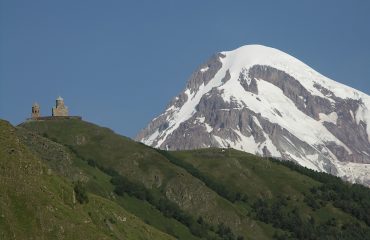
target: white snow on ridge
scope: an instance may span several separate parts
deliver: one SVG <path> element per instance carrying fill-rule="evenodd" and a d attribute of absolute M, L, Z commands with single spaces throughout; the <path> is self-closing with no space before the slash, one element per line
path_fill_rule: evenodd
<path fill-rule="evenodd" d="M 325 98 L 329 98 L 323 95 L 319 90 L 314 87 L 315 82 L 320 85 L 333 92 L 338 97 L 344 99 L 348 98 L 355 99 L 365 98 L 369 99 L 369 97 L 364 93 L 345 85 L 332 80 L 322 75 L 301 61 L 288 54 L 277 49 L 260 45 L 246 45 L 234 50 L 222 52 L 226 57 L 227 61 L 232 63 L 230 71 L 234 74 L 239 74 L 242 68 L 248 68 L 254 65 L 267 65 L 283 71 L 297 79 L 305 88 L 313 94 Z"/>

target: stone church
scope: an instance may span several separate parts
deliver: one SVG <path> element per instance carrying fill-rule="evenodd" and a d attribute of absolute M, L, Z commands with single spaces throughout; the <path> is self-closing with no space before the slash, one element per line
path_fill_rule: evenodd
<path fill-rule="evenodd" d="M 68 109 L 68 108 L 69 107 L 65 106 L 63 98 L 59 96 L 56 100 L 56 104 L 55 107 L 52 108 L 52 116 L 48 116 L 42 117 L 40 111 L 40 106 L 38 103 L 34 103 L 32 106 L 32 111 L 31 118 L 28 120 L 45 120 L 62 119 L 60 118 L 67 119 L 83 119 L 79 116 L 69 116 Z"/>
<path fill-rule="evenodd" d="M 62 97 L 59 96 L 56 100 L 56 106 L 52 108 L 52 116 L 68 116 L 68 107 L 64 105 L 64 101 Z"/>

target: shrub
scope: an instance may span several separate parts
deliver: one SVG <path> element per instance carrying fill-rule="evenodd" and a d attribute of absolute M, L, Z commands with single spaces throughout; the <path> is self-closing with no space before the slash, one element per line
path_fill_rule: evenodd
<path fill-rule="evenodd" d="M 86 192 L 86 189 L 84 185 L 81 181 L 77 181 L 74 186 L 75 197 L 77 201 L 81 204 L 88 203 L 89 201 L 88 196 Z"/>

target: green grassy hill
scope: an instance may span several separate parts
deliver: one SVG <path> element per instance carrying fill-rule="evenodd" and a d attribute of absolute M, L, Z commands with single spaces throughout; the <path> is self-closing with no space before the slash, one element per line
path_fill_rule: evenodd
<path fill-rule="evenodd" d="M 231 149 L 207 149 L 191 151 L 171 152 L 157 150 L 118 135 L 112 131 L 87 122 L 72 120 L 30 121 L 22 124 L 12 133 L 28 154 L 33 156 L 44 169 L 43 177 L 56 179 L 64 184 L 53 184 L 53 191 L 62 195 L 63 204 L 71 207 L 73 213 L 79 216 L 85 216 L 87 222 L 91 219 L 99 219 L 102 224 L 86 223 L 85 227 L 89 226 L 107 238 L 140 239 L 126 233 L 125 222 L 120 229 L 117 216 L 127 214 L 137 221 L 137 226 L 131 226 L 144 235 L 142 228 L 150 229 L 151 236 L 137 235 L 145 239 L 163 239 L 170 236 L 181 239 L 370 239 L 370 190 L 361 186 L 344 183 L 339 179 L 322 173 L 317 173 L 290 163 L 267 159 Z M 73 187 L 77 183 L 87 190 L 89 202 L 81 204 L 73 203 Z M 106 211 L 97 217 L 92 212 L 97 201 L 104 203 L 121 212 Z M 60 215 L 59 220 L 69 222 L 69 216 L 75 216 L 67 212 Z M 13 213 L 17 208 L 3 208 Z M 68 192 L 70 196 L 64 197 L 64 192 Z M 46 180 L 46 184 L 51 184 L 51 180 Z M 41 177 L 34 182 L 43 181 Z M 81 226 L 76 223 L 75 230 Z M 30 229 L 38 228 L 33 225 Z M 105 211 L 109 207 L 102 207 Z M 4 152 L 9 148 L 3 148 Z M 73 218 L 72 222 L 79 218 Z"/>
<path fill-rule="evenodd" d="M 137 143 L 125 137 L 120 136 L 108 129 L 97 126 L 83 121 L 75 120 L 59 120 L 55 121 L 37 121 L 24 123 L 21 127 L 35 132 L 41 136 L 45 136 L 69 148 L 77 157 L 94 166 L 100 166 L 100 170 L 114 170 L 131 181 L 142 184 L 148 189 L 150 189 L 153 195 L 166 199 L 177 204 L 179 208 L 187 213 L 196 221 L 201 216 L 206 223 L 215 227 L 216 229 L 219 224 L 223 223 L 230 227 L 236 235 L 243 235 L 252 234 L 261 238 L 269 238 L 259 224 L 247 216 L 236 206 L 220 196 L 210 188 L 206 187 L 202 181 L 194 177 L 184 169 L 172 163 L 162 154 L 157 151 L 142 144 Z"/>
<path fill-rule="evenodd" d="M 173 238 L 144 223 L 140 218 L 136 217 L 112 201 L 88 192 L 89 203 L 79 204 L 76 200 L 74 188 L 72 183 L 56 175 L 30 150 L 20 140 L 16 133 L 16 129 L 6 122 L 1 120 L 0 127 L 0 239 L 120 239 L 173 239 Z"/>

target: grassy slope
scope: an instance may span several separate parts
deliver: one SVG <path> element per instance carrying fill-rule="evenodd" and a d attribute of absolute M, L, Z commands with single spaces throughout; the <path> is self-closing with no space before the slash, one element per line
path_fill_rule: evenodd
<path fill-rule="evenodd" d="M 78 120 L 60 120 L 56 121 L 46 121 L 28 122 L 20 126 L 19 131 L 27 129 L 54 140 L 66 146 L 72 146 L 77 155 L 71 154 L 70 164 L 67 160 L 59 164 L 43 151 L 44 160 L 63 176 L 73 179 L 85 179 L 90 190 L 95 193 L 116 202 L 151 225 L 162 231 L 168 232 L 183 239 L 197 239 L 191 236 L 187 228 L 173 219 L 165 218 L 147 202 L 126 196 L 122 198 L 112 195 L 113 186 L 109 183 L 110 177 L 96 168 L 89 166 L 86 162 L 89 158 L 100 165 L 115 169 L 121 174 L 135 181 L 142 182 L 145 186 L 165 195 L 195 217 L 201 216 L 207 221 L 213 224 L 225 223 L 233 229 L 236 233 L 244 235 L 247 239 L 269 239 L 276 231 L 280 231 L 272 226 L 253 219 L 251 208 L 254 201 L 260 198 L 272 200 L 282 196 L 288 200 L 288 208 L 298 208 L 300 213 L 308 218 L 313 217 L 317 223 L 323 223 L 329 219 L 335 218 L 339 224 L 354 222 L 364 225 L 364 223 L 330 204 L 314 212 L 304 201 L 304 196 L 313 186 L 321 186 L 320 182 L 280 164 L 249 154 L 235 150 L 207 149 L 191 151 L 172 152 L 166 153 L 192 166 L 203 175 L 224 186 L 233 192 L 238 192 L 248 197 L 245 201 L 230 202 L 205 185 L 202 179 L 193 175 L 184 167 L 171 161 L 165 154 L 121 136 L 115 134 L 111 130 Z"/>
<path fill-rule="evenodd" d="M 17 128 L 17 134 L 21 140 L 32 149 L 34 153 L 38 155 L 54 172 L 61 176 L 65 176 L 70 181 L 76 181 L 78 180 L 86 183 L 86 188 L 91 192 L 95 194 L 114 201 L 125 209 L 142 219 L 145 222 L 164 232 L 167 232 L 176 237 L 182 239 L 194 240 L 198 239 L 189 232 L 188 228 L 177 221 L 171 218 L 164 217 L 158 210 L 146 202 L 128 196 L 120 197 L 113 194 L 114 187 L 110 182 L 111 177 L 97 168 L 89 165 L 87 162 L 78 157 L 66 147 L 60 144 L 27 130 L 23 128 Z"/>
<path fill-rule="evenodd" d="M 171 237 L 146 224 L 140 219 L 129 213 L 118 205 L 111 201 L 93 194 L 89 194 L 90 203 L 82 205 L 75 203 L 73 196 L 73 187 L 71 183 L 52 173 L 38 157 L 25 146 L 21 142 L 16 134 L 16 130 L 7 122 L 0 120 L 0 239 L 128 239 L 171 239 Z"/>
<path fill-rule="evenodd" d="M 93 124 L 77 120 L 57 120 L 55 121 L 37 121 L 24 123 L 20 127 L 28 129 L 38 133 L 65 145 L 71 146 L 85 159 L 90 159 L 103 166 L 114 169 L 123 175 L 134 181 L 140 181 L 147 187 L 155 190 L 160 194 L 164 194 L 171 200 L 177 203 L 182 209 L 191 214 L 197 219 L 200 215 L 206 221 L 213 225 L 217 225 L 222 222 L 231 227 L 235 233 L 246 236 L 250 234 L 259 239 L 266 239 L 270 237 L 261 226 L 264 225 L 249 218 L 240 208 L 221 197 L 213 191 L 205 186 L 203 182 L 192 176 L 183 169 L 170 163 L 169 160 L 155 150 L 144 145 L 135 142 L 125 137 L 120 136 L 108 129 L 97 126 Z"/>
<path fill-rule="evenodd" d="M 330 205 L 317 211 L 312 211 L 304 201 L 304 193 L 307 193 L 314 186 L 319 186 L 320 183 L 287 167 L 267 159 L 261 158 L 254 155 L 231 149 L 224 150 L 220 149 L 200 149 L 202 150 L 189 151 L 171 152 L 171 154 L 180 159 L 193 165 L 203 173 L 210 176 L 215 179 L 222 179 L 227 186 L 248 196 L 248 203 L 251 203 L 258 198 L 271 199 L 281 196 L 288 198 L 291 206 L 295 206 L 299 208 L 301 212 L 314 217 L 317 222 L 324 222 L 333 217 L 337 219 L 339 223 L 358 222 L 355 218 Z M 248 210 L 251 204 L 239 204 Z"/>
<path fill-rule="evenodd" d="M 268 197 L 278 194 L 282 194 L 299 197 L 301 192 L 307 190 L 314 185 L 320 184 L 310 178 L 293 171 L 283 166 L 257 156 L 243 152 L 231 149 L 224 150 L 220 149 L 201 149 L 203 150 L 171 152 L 171 154 L 191 164 L 203 172 L 208 172 L 214 179 L 221 179 L 228 186 L 236 191 L 245 192 L 250 198 L 254 199 L 260 197 Z"/>

